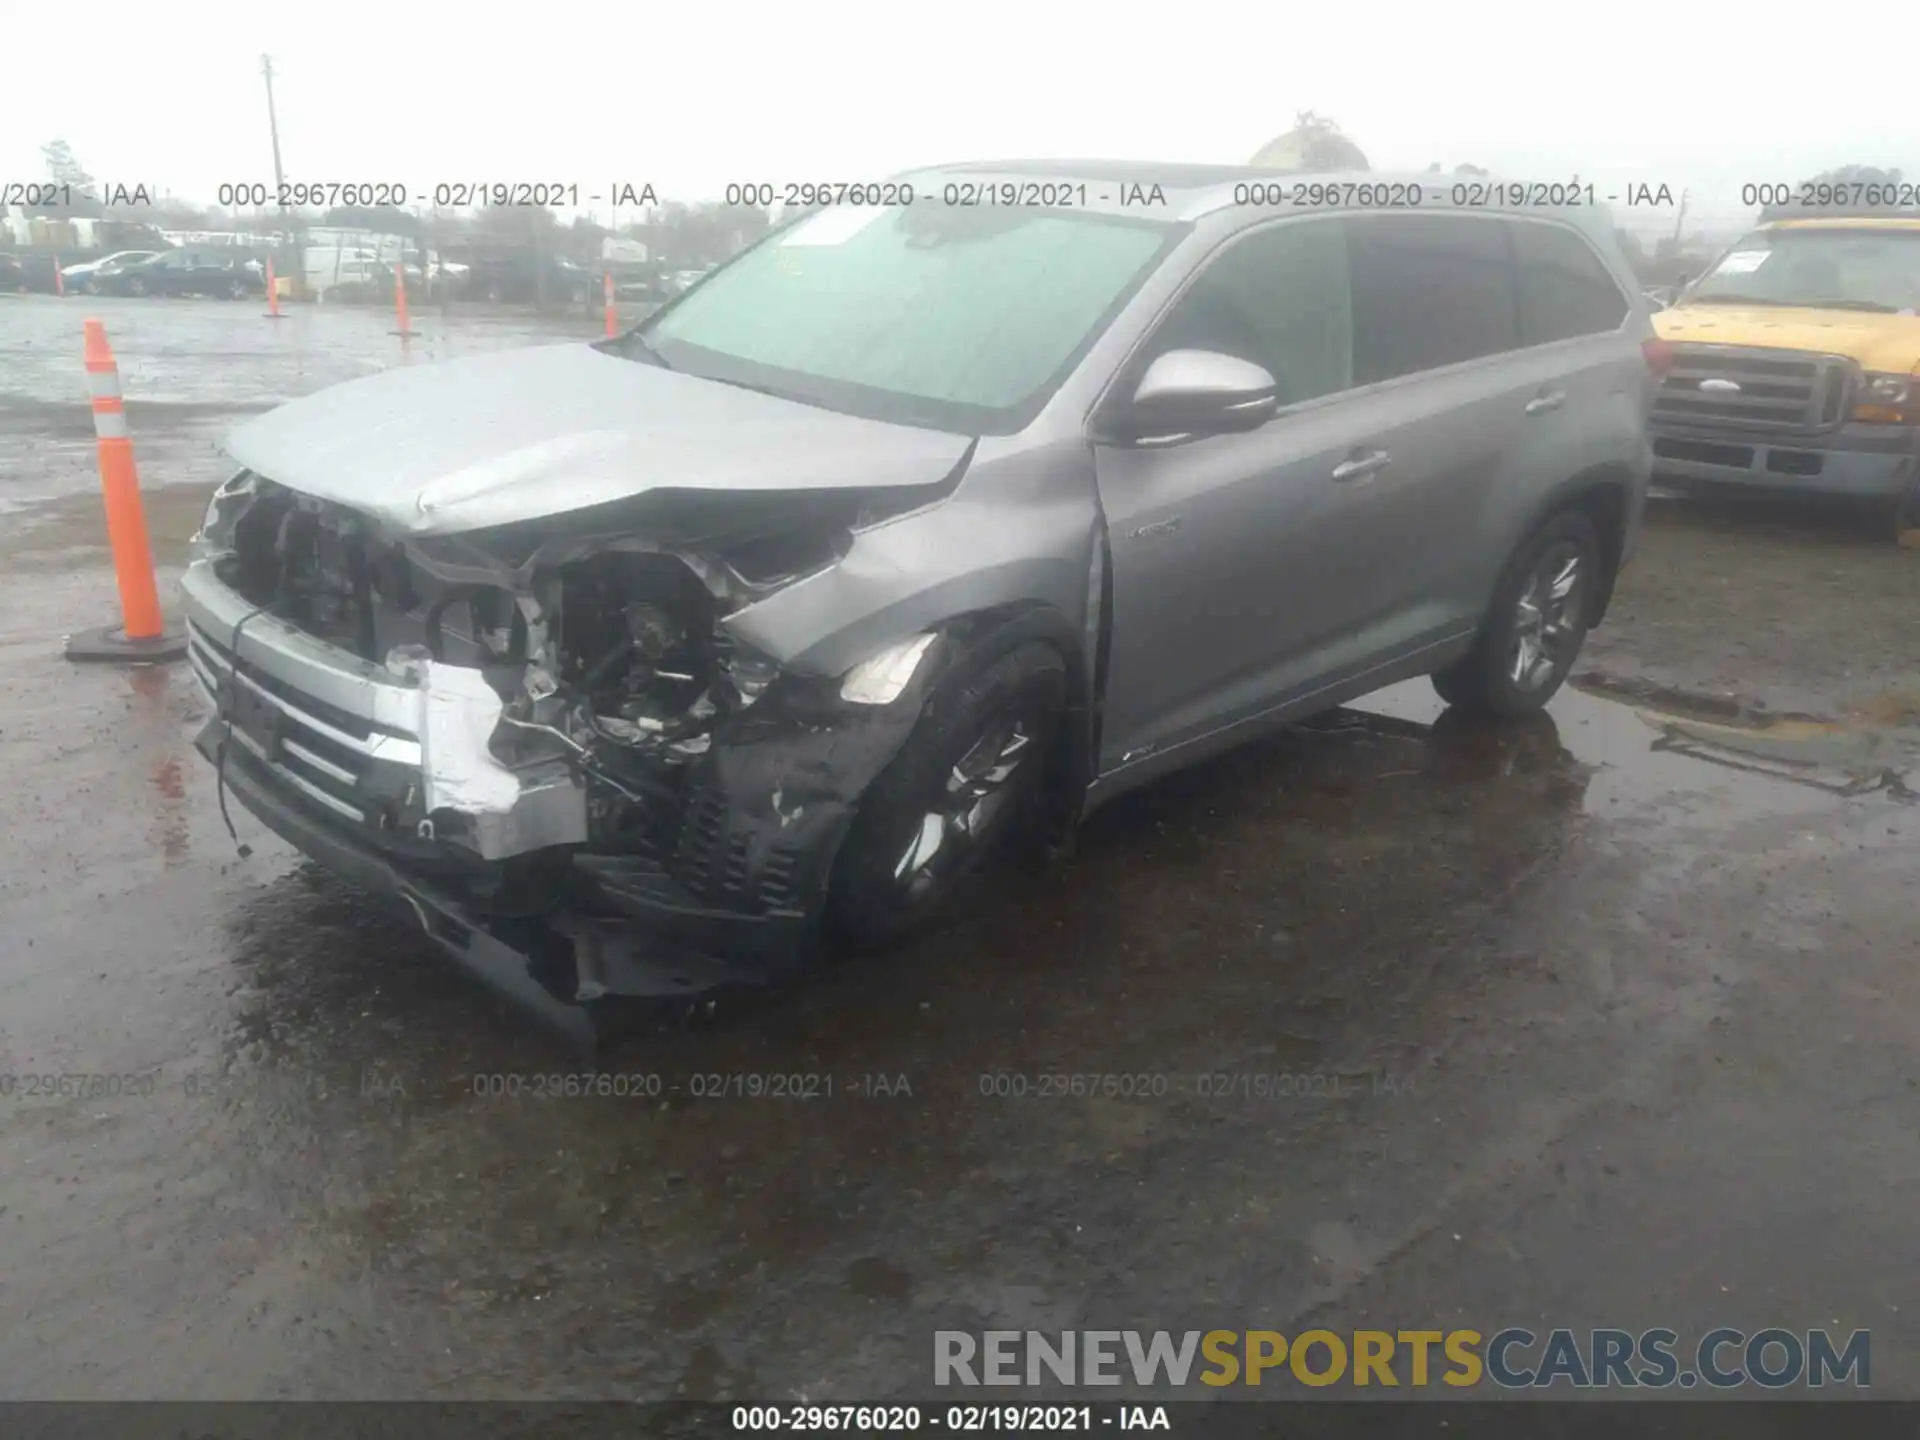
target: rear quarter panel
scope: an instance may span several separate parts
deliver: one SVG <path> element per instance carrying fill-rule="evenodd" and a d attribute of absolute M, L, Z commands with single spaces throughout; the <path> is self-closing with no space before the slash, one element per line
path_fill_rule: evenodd
<path fill-rule="evenodd" d="M 1481 529 L 1485 543 L 1478 547 L 1470 585 L 1483 608 L 1509 556 L 1532 530 L 1594 483 L 1615 483 L 1621 488 L 1625 517 L 1621 554 L 1630 554 L 1642 509 L 1652 461 L 1647 421 L 1654 385 L 1641 345 L 1655 334 L 1646 301 L 1614 236 L 1612 222 L 1604 208 L 1555 216 L 1580 231 L 1604 260 L 1629 307 L 1618 330 L 1534 346 L 1504 360 L 1528 394 L 1551 387 L 1566 391 L 1566 404 L 1549 416 L 1525 420 Z"/>

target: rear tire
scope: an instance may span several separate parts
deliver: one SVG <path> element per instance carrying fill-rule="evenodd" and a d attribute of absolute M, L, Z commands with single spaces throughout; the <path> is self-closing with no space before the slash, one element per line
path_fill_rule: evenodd
<path fill-rule="evenodd" d="M 1591 519 L 1581 510 L 1566 510 L 1550 518 L 1516 549 L 1501 577 L 1473 648 L 1458 663 L 1432 675 L 1433 686 L 1446 703 L 1471 714 L 1510 718 L 1533 714 L 1544 708 L 1563 683 L 1583 643 L 1602 581 L 1602 553 L 1598 533 Z"/>
<path fill-rule="evenodd" d="M 979 666 L 962 661 L 940 681 L 903 747 L 860 800 L 858 814 L 836 861 L 825 914 L 829 933 L 854 949 L 873 950 L 895 944 L 941 908 L 975 870 L 1030 822 L 1067 703 L 1067 670 L 1059 653 L 1043 642 L 1026 642 Z"/>

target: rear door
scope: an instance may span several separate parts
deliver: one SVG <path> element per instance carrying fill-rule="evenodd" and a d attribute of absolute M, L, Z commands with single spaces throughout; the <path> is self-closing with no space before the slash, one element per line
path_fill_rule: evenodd
<path fill-rule="evenodd" d="M 1548 218 L 1517 217 L 1509 222 L 1518 263 L 1522 325 L 1529 390 L 1522 433 L 1509 461 L 1516 508 L 1530 515 L 1549 487 L 1600 464 L 1618 465 L 1630 451 L 1629 442 L 1643 429 L 1649 376 L 1628 294 L 1593 244 L 1576 227 Z"/>
<path fill-rule="evenodd" d="M 197 253 L 192 259 L 189 270 L 189 288 L 191 293 L 208 296 L 225 296 L 233 277 L 232 266 L 234 262 L 231 256 L 212 251 Z"/>
<path fill-rule="evenodd" d="M 1356 382 L 1366 384 L 1392 464 L 1366 494 L 1371 565 L 1350 575 L 1363 621 L 1357 648 L 1369 657 L 1413 655 L 1449 641 L 1478 624 L 1489 527 L 1509 503 L 1507 469 L 1524 425 L 1529 401 L 1542 383 L 1524 361 L 1515 265 L 1506 221 L 1496 216 L 1395 211 L 1353 217 L 1350 224 Z"/>
<path fill-rule="evenodd" d="M 182 293 L 188 273 L 189 256 L 186 251 L 174 250 L 165 253 L 143 272 L 143 283 L 150 294 L 168 295 Z"/>

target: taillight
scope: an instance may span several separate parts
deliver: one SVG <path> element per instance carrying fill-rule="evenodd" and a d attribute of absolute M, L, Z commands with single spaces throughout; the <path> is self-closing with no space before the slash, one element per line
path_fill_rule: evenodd
<path fill-rule="evenodd" d="M 1672 368 L 1675 358 L 1674 348 L 1671 342 L 1656 337 L 1642 341 L 1642 353 L 1648 369 L 1656 376 L 1663 376 Z"/>

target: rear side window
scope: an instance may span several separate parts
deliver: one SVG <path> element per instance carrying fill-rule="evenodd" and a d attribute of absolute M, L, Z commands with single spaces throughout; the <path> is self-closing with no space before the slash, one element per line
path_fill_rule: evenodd
<path fill-rule="evenodd" d="M 1628 314 L 1628 302 L 1609 271 L 1586 241 L 1570 230 L 1546 223 L 1516 222 L 1511 226 L 1519 266 L 1521 322 L 1526 344 L 1537 344 L 1616 330 Z"/>
<path fill-rule="evenodd" d="M 1522 344 L 1513 264 L 1502 222 L 1463 216 L 1368 215 L 1349 218 L 1354 378 L 1359 386 L 1516 349 Z"/>

